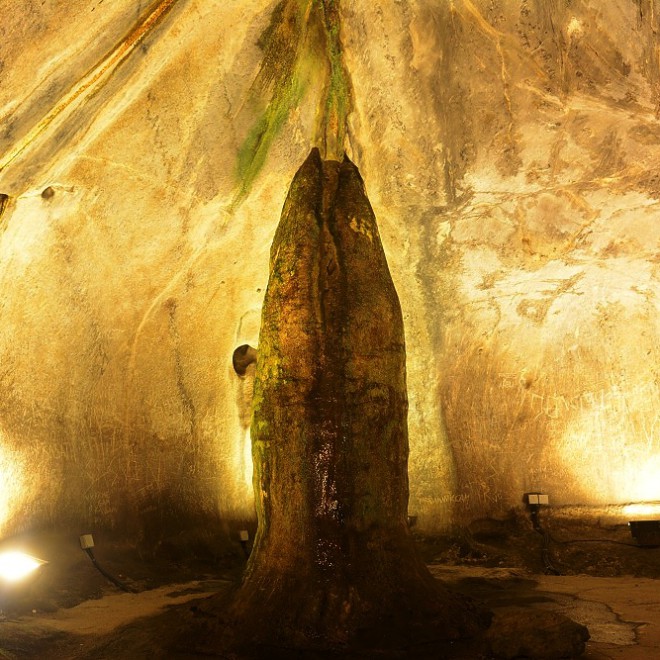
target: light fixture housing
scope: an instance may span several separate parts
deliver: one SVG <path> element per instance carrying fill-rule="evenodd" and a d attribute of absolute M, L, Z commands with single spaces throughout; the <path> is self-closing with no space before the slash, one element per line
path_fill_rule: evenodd
<path fill-rule="evenodd" d="M 546 494 L 538 492 L 531 492 L 529 493 L 525 493 L 524 497 L 528 505 L 532 506 L 549 505 L 549 496 Z"/>
<path fill-rule="evenodd" d="M 632 536 L 639 546 L 652 547 L 656 547 L 660 546 L 660 520 L 636 520 L 628 523 Z"/>

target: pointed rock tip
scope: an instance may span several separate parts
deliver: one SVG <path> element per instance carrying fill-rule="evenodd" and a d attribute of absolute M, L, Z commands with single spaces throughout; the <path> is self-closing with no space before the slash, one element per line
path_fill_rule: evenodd
<path fill-rule="evenodd" d="M 298 169 L 294 177 L 293 184 L 299 185 L 304 182 L 316 181 L 322 170 L 323 163 L 318 148 L 313 147 L 306 159 Z"/>
<path fill-rule="evenodd" d="M 342 176 L 347 176 L 350 178 L 357 178 L 362 184 L 363 180 L 358 167 L 351 161 L 349 157 L 345 153 L 343 160 L 341 164 L 341 172 Z"/>
<path fill-rule="evenodd" d="M 298 170 L 299 174 L 304 173 L 309 176 L 313 172 L 324 172 L 326 167 L 330 170 L 336 169 L 342 174 L 351 177 L 355 177 L 362 183 L 362 178 L 358 168 L 345 153 L 341 162 L 337 160 L 328 159 L 324 160 L 321 155 L 319 148 L 315 146 L 310 151 L 307 157 Z"/>
<path fill-rule="evenodd" d="M 313 147 L 310 152 L 306 159 L 304 164 L 313 164 L 320 168 L 322 163 L 322 159 L 320 153 L 319 147 Z"/>

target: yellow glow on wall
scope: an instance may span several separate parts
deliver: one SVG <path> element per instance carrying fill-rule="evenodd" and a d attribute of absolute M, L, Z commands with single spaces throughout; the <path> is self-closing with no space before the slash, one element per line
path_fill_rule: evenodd
<path fill-rule="evenodd" d="M 660 516 L 660 502 L 650 502 L 648 503 L 642 503 L 630 504 L 623 507 L 623 515 L 628 518 L 635 519 L 644 519 Z"/>
<path fill-rule="evenodd" d="M 251 439 L 250 430 L 248 426 L 243 441 L 242 473 L 243 483 L 248 488 L 248 492 L 252 493 L 253 464 Z"/>
<path fill-rule="evenodd" d="M 646 456 L 642 452 L 637 452 L 639 462 L 632 468 L 627 476 L 631 481 L 629 490 L 631 494 L 631 501 L 651 501 L 660 499 L 660 455 Z"/>
<path fill-rule="evenodd" d="M 1 443 L 2 437 L 0 434 L 0 483 L 2 486 L 0 489 L 0 533 L 11 518 L 20 501 L 24 488 L 23 466 L 16 453 L 3 447 Z"/>
<path fill-rule="evenodd" d="M 563 463 L 584 492 L 585 504 L 622 504 L 660 501 L 660 426 L 653 399 L 646 388 L 632 388 L 626 392 L 616 387 L 593 398 L 590 403 L 567 427 L 560 446 L 560 454 Z"/>

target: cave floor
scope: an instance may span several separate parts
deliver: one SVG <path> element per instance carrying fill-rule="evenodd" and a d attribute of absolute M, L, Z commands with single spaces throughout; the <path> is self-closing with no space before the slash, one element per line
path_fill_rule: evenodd
<path fill-rule="evenodd" d="M 591 660 L 646 660 L 660 657 L 660 593 L 657 580 L 650 578 L 537 575 L 521 569 L 432 564 L 430 568 L 433 574 L 456 590 L 479 599 L 492 609 L 514 605 L 558 611 L 587 626 L 591 635 L 584 658 Z M 232 584 L 230 580 L 207 579 L 163 586 L 136 593 L 122 593 L 109 585 L 100 598 L 87 600 L 73 607 L 44 612 L 37 610 L 6 618 L 0 625 L 1 658 L 50 658 L 54 659 L 93 658 L 117 658 L 198 657 L 184 653 L 174 655 L 160 646 L 167 637 L 173 621 L 164 612 L 175 613 L 177 608 L 189 607 L 192 601 L 228 588 Z"/>
<path fill-rule="evenodd" d="M 530 573 L 521 569 L 431 565 L 432 574 L 459 591 L 480 599 L 492 610 L 502 607 L 515 606 L 540 608 L 559 612 L 584 625 L 589 629 L 591 637 L 583 657 L 592 660 L 647 660 L 660 657 L 660 592 L 658 580 L 651 578 L 636 578 L 631 576 L 611 577 L 595 577 L 583 575 L 560 576 Z"/>
<path fill-rule="evenodd" d="M 0 589 L 0 660 L 20 660 L 24 658 L 79 659 L 199 658 L 188 650 L 172 653 L 172 639 L 181 639 L 185 618 L 196 600 L 227 590 L 238 581 L 245 562 L 239 547 L 205 558 L 183 552 L 177 559 L 155 559 L 112 542 L 100 543 L 96 557 L 105 569 L 135 592 L 124 593 L 98 572 L 77 545 L 77 539 L 48 535 L 27 539 L 48 562 L 29 583 L 10 591 Z M 562 575 L 548 574 L 542 555 L 543 540 L 523 524 L 504 522 L 477 525 L 468 536 L 449 539 L 417 539 L 420 551 L 434 576 L 458 591 L 483 602 L 490 609 L 518 606 L 557 611 L 587 626 L 591 635 L 584 658 L 591 660 L 644 660 L 660 657 L 660 548 L 638 548 L 628 543 L 627 530 L 619 526 L 598 529 L 580 524 L 553 527 L 556 538 L 603 537 L 605 543 L 554 545 L 549 556 Z M 485 657 L 459 653 L 445 657 L 478 660 Z"/>

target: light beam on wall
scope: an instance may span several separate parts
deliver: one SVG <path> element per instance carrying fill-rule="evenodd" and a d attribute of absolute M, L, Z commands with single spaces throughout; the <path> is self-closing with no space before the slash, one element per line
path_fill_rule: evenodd
<path fill-rule="evenodd" d="M 19 502 L 24 489 L 24 482 L 22 465 L 15 452 L 3 446 L 3 440 L 5 440 L 0 433 L 0 482 L 3 486 L 0 490 L 0 531 L 11 518 Z"/>
<path fill-rule="evenodd" d="M 242 477 L 244 485 L 250 489 L 252 488 L 253 472 L 252 445 L 250 431 L 249 427 L 246 431 L 243 443 Z"/>
<path fill-rule="evenodd" d="M 622 512 L 625 517 L 635 519 L 644 519 L 649 517 L 660 516 L 660 502 L 645 502 L 641 503 L 633 503 L 624 506 Z"/>
<path fill-rule="evenodd" d="M 648 389 L 641 386 L 626 389 L 613 387 L 598 396 L 567 424 L 560 447 L 561 461 L 585 489 L 586 505 L 651 503 L 660 501 L 660 427 L 655 402 L 648 395 Z"/>

